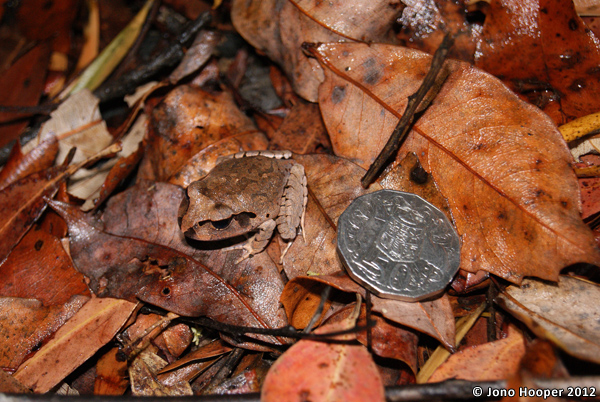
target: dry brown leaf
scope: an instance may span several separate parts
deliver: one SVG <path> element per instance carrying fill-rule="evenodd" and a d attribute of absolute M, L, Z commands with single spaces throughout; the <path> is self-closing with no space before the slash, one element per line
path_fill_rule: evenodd
<path fill-rule="evenodd" d="M 58 144 L 55 136 L 51 136 L 26 154 L 22 153 L 19 140 L 15 143 L 8 160 L 0 172 L 0 191 L 13 182 L 38 171 L 46 169 L 52 166 L 58 151 Z"/>
<path fill-rule="evenodd" d="M 178 209 L 184 194 L 182 188 L 165 183 L 150 183 L 146 182 L 137 185 L 111 198 L 104 212 L 103 219 L 107 231 L 117 235 L 134 237 L 165 246 L 189 256 L 211 268 L 231 285 L 242 292 L 247 302 L 257 311 L 274 327 L 282 327 L 288 324 L 285 315 L 279 304 L 279 298 L 283 289 L 283 282 L 276 266 L 266 253 L 262 253 L 239 264 L 234 264 L 239 256 L 239 251 L 210 250 L 195 248 L 187 243 L 177 223 Z M 200 293 L 185 296 L 185 303 L 194 304 L 201 295 Z"/>
<path fill-rule="evenodd" d="M 44 123 L 36 140 L 30 142 L 22 148 L 26 152 L 54 135 L 59 140 L 59 152 L 55 162 L 61 164 L 72 147 L 77 147 L 72 163 L 78 163 L 94 155 L 112 143 L 113 139 L 108 132 L 106 124 L 102 119 L 99 107 L 99 99 L 88 90 L 83 90 L 65 100 L 56 110 L 51 113 L 51 119 Z M 72 178 L 75 180 L 91 174 L 85 170 L 81 170 Z"/>
<path fill-rule="evenodd" d="M 43 93 L 44 83 L 50 55 L 50 46 L 46 43 L 42 43 L 30 50 L 16 61 L 9 69 L 3 72 L 0 78 L 0 105 L 21 106 L 35 106 Z M 5 146 L 13 140 L 16 140 L 21 132 L 27 125 L 27 119 L 22 119 L 23 115 L 11 113 L 0 112 L 0 120 L 3 124 L 0 125 L 0 146 Z M 3 39 L 3 46 L 6 42 L 5 36 Z"/>
<path fill-rule="evenodd" d="M 364 173 L 364 169 L 344 159 L 328 155 L 295 155 L 294 159 L 304 166 L 307 178 L 309 194 L 305 217 L 305 241 L 301 238 L 297 238 L 288 251 L 283 261 L 285 272 L 290 280 L 300 275 L 317 274 L 330 274 L 343 269 L 336 250 L 337 238 L 337 220 L 342 213 L 356 197 L 381 189 L 378 184 L 365 191 L 360 184 L 360 178 Z"/>
<path fill-rule="evenodd" d="M 280 150 L 289 150 L 297 154 L 326 153 L 331 153 L 331 144 L 317 105 L 299 101 L 290 111 L 276 131 L 270 135 L 270 141 L 269 149 Z"/>
<path fill-rule="evenodd" d="M 213 94 L 185 85 L 181 85 L 172 90 L 151 113 L 149 125 L 149 137 L 145 156 L 140 166 L 138 180 L 145 179 L 157 181 L 169 181 L 186 187 L 192 182 L 201 178 L 213 167 L 218 156 L 230 154 L 229 148 L 234 147 L 235 151 L 257 149 L 266 149 L 267 144 L 266 137 L 257 130 L 252 120 L 238 109 L 229 93 L 225 92 Z M 224 153 L 210 153 L 208 165 L 201 163 L 197 165 L 187 162 L 198 153 L 210 147 L 215 147 L 217 151 L 223 152 L 220 148 L 226 148 Z"/>
<path fill-rule="evenodd" d="M 232 6 L 232 21 L 237 31 L 252 45 L 278 63 L 290 78 L 297 94 L 312 102 L 317 101 L 317 89 L 319 85 L 320 68 L 302 53 L 302 43 L 307 42 L 332 42 L 347 41 L 386 42 L 392 40 L 388 35 L 394 22 L 402 9 L 401 1 L 355 1 L 349 2 L 341 0 L 322 2 L 311 0 L 270 0 L 266 1 L 258 0 L 249 1 L 235 0 Z"/>
<path fill-rule="evenodd" d="M 11 184 L 0 192 L 0 236 L 3 240 L 0 244 L 0 261 L 4 261 L 12 250 L 41 215 L 47 206 L 44 197 L 52 197 L 58 190 L 59 185 L 67 178 L 69 173 L 66 167 L 59 166 L 47 169 L 30 175 Z"/>
<path fill-rule="evenodd" d="M 600 363 L 600 287 L 593 283 L 566 276 L 560 276 L 557 285 L 530 279 L 524 280 L 521 287 L 511 286 L 498 295 L 497 299 L 501 306 L 510 312 L 523 322 L 538 336 L 549 340 L 570 354 L 584 360 Z"/>
<path fill-rule="evenodd" d="M 118 346 L 111 349 L 101 357 L 96 365 L 96 377 L 94 385 L 94 395 L 122 395 L 127 390 L 129 383 L 127 376 L 127 370 L 128 362 L 122 359 L 118 359 L 119 350 Z"/>
<path fill-rule="evenodd" d="M 579 215 L 580 204 L 576 178 L 570 166 L 571 158 L 560 133 L 545 114 L 521 101 L 496 79 L 464 63 L 449 60 L 446 65 L 449 76 L 434 100 L 415 124 L 399 152 L 399 161 L 408 152 L 415 152 L 426 171 L 430 172 L 443 195 L 447 198 L 453 218 L 461 239 L 461 268 L 471 272 L 485 270 L 519 284 L 524 276 L 536 276 L 556 281 L 559 270 L 575 262 L 597 263 L 600 259 L 600 252 L 595 245 L 591 232 L 583 223 Z M 368 167 L 387 141 L 406 105 L 407 97 L 416 91 L 428 69 L 431 57 L 420 52 L 388 45 L 338 44 L 323 44 L 313 48 L 312 52 L 324 66 L 326 78 L 319 90 L 320 107 L 336 154 L 354 160 L 363 167 Z"/>
<path fill-rule="evenodd" d="M 244 272 L 244 276 L 234 278 L 233 285 L 210 269 L 211 260 L 207 260 L 207 265 L 177 250 L 136 238 L 115 235 L 98 229 L 92 219 L 77 208 L 64 203 L 51 200 L 50 204 L 69 224 L 70 248 L 73 261 L 80 271 L 90 279 L 90 288 L 98 295 L 104 297 L 116 297 L 132 300 L 141 300 L 183 316 L 206 316 L 214 320 L 228 324 L 267 328 L 279 327 L 280 322 L 285 322 L 276 304 L 262 305 L 262 299 L 278 299 L 277 284 L 255 287 L 252 299 L 243 294 L 252 290 L 254 280 L 262 283 L 254 267 L 273 263 L 265 255 L 262 260 L 258 257 L 238 264 L 239 270 L 224 270 L 225 274 Z M 231 267 L 241 251 L 236 250 L 223 256 L 215 256 L 214 260 L 223 264 L 213 264 L 218 268 Z M 255 335 L 257 339 L 276 344 L 284 344 L 283 339 L 267 335 Z M 272 269 L 266 268 L 264 275 L 268 276 Z"/>
<path fill-rule="evenodd" d="M 362 344 L 370 348 L 373 353 L 381 357 L 399 360 L 406 363 L 407 367 L 411 370 L 413 375 L 416 375 L 417 369 L 417 346 L 419 338 L 415 333 L 404 327 L 386 319 L 378 314 L 371 314 L 370 319 L 373 325 L 370 329 L 371 340 L 368 339 L 367 330 L 363 330 L 357 333 L 357 340 Z M 328 318 L 324 325 L 344 319 L 350 314 L 356 303 L 352 303 L 338 311 Z M 357 326 L 362 327 L 367 327 L 366 314 L 366 307 L 363 303 L 361 307 L 361 313 L 357 322 Z"/>
<path fill-rule="evenodd" d="M 57 305 L 45 308 L 40 301 L 32 299 L 8 298 L 0 298 L 0 336 L 3 341 L 0 344 L 0 367 L 15 370 L 32 350 L 56 331 L 85 304 L 88 298 L 81 296 L 76 296 L 64 305 Z"/>
<path fill-rule="evenodd" d="M 171 73 L 169 77 L 169 81 L 174 84 L 189 75 L 200 69 L 209 59 L 212 55 L 222 36 L 218 32 L 201 30 L 197 35 L 193 43 L 188 49 L 180 63 Z"/>
<path fill-rule="evenodd" d="M 494 381 L 506 379 L 517 372 L 521 360 L 525 352 L 525 340 L 522 332 L 515 327 L 510 327 L 507 337 L 496 341 L 473 346 L 463 349 L 452 355 L 443 363 L 439 366 L 427 382 L 439 382 L 451 379 L 463 379 L 471 381 Z"/>
<path fill-rule="evenodd" d="M 131 384 L 132 394 L 136 396 L 172 396 L 193 395 L 191 387 L 189 383 L 184 380 L 172 385 L 166 385 L 157 379 L 156 375 L 161 369 L 167 365 L 167 362 L 160 358 L 156 353 L 151 350 L 145 350 L 135 358 L 129 368 L 129 376 L 131 380 Z"/>
<path fill-rule="evenodd" d="M 447 349 L 453 349 L 454 345 L 455 331 L 454 318 L 448 297 L 445 295 L 432 301 L 411 303 L 371 296 L 372 310 L 382 314 L 385 318 L 427 334 L 439 340 Z M 339 271 L 332 275 L 319 275 L 307 277 L 297 277 L 287 283 L 281 296 L 281 301 L 292 324 L 296 319 L 300 328 L 307 324 L 319 303 L 322 287 L 316 286 L 316 283 L 325 284 L 345 292 L 357 293 L 365 297 L 365 290 L 349 278 L 345 273 Z"/>
<path fill-rule="evenodd" d="M 56 333 L 53 339 L 44 346 L 30 359 L 23 363 L 15 373 L 14 377 L 37 393 L 44 393 L 50 390 L 89 358 L 101 347 L 110 341 L 127 320 L 138 305 L 124 300 L 93 298 L 88 302 L 64 325 Z"/>
<path fill-rule="evenodd" d="M 83 275 L 75 269 L 70 257 L 64 249 L 59 239 L 37 226 L 29 231 L 4 262 L 0 264 L 0 270 L 2 274 L 0 281 L 0 295 L 7 296 L 29 298 L 34 298 L 40 301 L 46 306 L 64 304 L 74 295 L 91 296 Z"/>
<path fill-rule="evenodd" d="M 3 370 L 0 370 L 0 392 L 10 394 L 27 394 L 32 392 L 29 389 L 16 380 L 14 377 Z"/>
<path fill-rule="evenodd" d="M 269 371 L 266 378 L 261 391 L 261 400 L 266 402 L 295 401 L 381 401 L 385 400 L 383 384 L 377 368 L 369 352 L 362 345 L 358 345 L 348 342 L 334 343 L 305 340 L 300 340 L 279 357 Z M 318 332 L 322 333 L 343 330 L 353 327 L 357 318 L 345 320 L 322 327 Z"/>

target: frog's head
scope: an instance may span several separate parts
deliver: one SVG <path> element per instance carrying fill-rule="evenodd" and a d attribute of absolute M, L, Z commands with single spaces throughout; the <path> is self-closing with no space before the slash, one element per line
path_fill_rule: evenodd
<path fill-rule="evenodd" d="M 236 210 L 222 201 L 213 199 L 205 194 L 201 185 L 193 185 L 197 183 L 193 183 L 188 188 L 186 195 L 180 204 L 179 213 L 179 224 L 182 231 L 186 237 L 202 241 L 212 241 L 225 239 L 246 234 L 255 229 L 260 223 L 254 213 Z"/>

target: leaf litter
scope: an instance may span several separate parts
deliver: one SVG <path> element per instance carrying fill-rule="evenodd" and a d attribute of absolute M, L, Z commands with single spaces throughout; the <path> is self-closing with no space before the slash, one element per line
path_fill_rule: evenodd
<path fill-rule="evenodd" d="M 596 150 L 593 117 L 598 108 L 594 90 L 597 41 L 570 5 L 553 0 L 529 0 L 513 14 L 514 1 L 481 3 L 426 1 L 384 2 L 231 1 L 219 6 L 231 12 L 231 23 L 214 10 L 211 30 L 176 37 L 189 50 L 176 71 L 174 61 L 154 58 L 168 66 L 134 106 L 103 115 L 113 107 L 86 90 L 62 93 L 63 101 L 42 126 L 38 138 L 23 146 L 17 143 L 1 174 L 4 217 L 0 293 L 3 305 L 3 368 L 12 377 L 0 381 L 2 391 L 28 388 L 39 393 L 60 389 L 100 394 L 179 395 L 260 391 L 264 400 L 384 400 L 386 387 L 456 378 L 478 381 L 501 380 L 532 386 L 532 378 L 565 376 L 572 362 L 554 354 L 555 346 L 578 359 L 598 364 L 595 322 L 599 252 L 592 187 L 599 176 L 592 163 L 574 173 L 572 154 L 584 161 Z M 356 197 L 384 188 L 416 193 L 444 211 L 461 236 L 461 270 L 445 295 L 413 304 L 375 297 L 347 276 L 336 252 L 337 219 Z M 220 158 L 240 151 L 289 149 L 306 172 L 309 194 L 303 231 L 281 259 L 285 243 L 277 234 L 265 251 L 236 264 L 241 252 L 231 247 L 244 239 L 204 242 L 186 240 L 176 219 L 186 186 L 208 174 Z M 459 32 L 451 56 L 444 66 L 444 82 L 428 105 L 419 110 L 406 140 L 375 183 L 365 190 L 359 180 L 378 155 L 429 68 L 431 57 L 418 50 L 433 52 L 447 31 Z M 266 66 L 272 87 L 249 100 L 245 85 Z M 136 32 L 158 31 L 141 20 L 176 12 L 168 4 L 155 16 L 148 1 L 134 23 Z M 529 59 L 515 57 L 515 47 L 554 49 L 522 69 L 513 66 Z M 107 77 L 116 64 L 105 52 L 83 76 Z M 182 18 L 206 20 L 210 3 L 195 10 L 179 8 Z M 43 53 L 32 70 L 21 73 L 42 80 Z M 472 335 L 463 347 L 465 334 L 474 332 L 487 319 L 487 336 Z M 556 126 L 587 115 L 586 127 Z M 114 76 L 140 62 L 132 53 Z M 48 203 L 68 224 L 67 239 L 55 213 L 45 208 Z M 520 322 L 532 330 L 534 341 L 513 326 Z M 453 309 L 456 300 L 467 308 L 467 316 Z M 63 39 L 70 17 L 59 21 Z M 256 105 L 278 105 L 276 110 L 260 110 Z M 129 37 L 119 57 L 135 42 Z M 537 33 L 531 37 L 514 34 L 527 30 Z M 259 60 L 251 47 L 270 58 Z M 531 364 L 541 356 L 547 357 L 543 365 Z M 98 152 L 112 159 L 98 162 Z M 77 191 L 73 181 L 85 176 Z M 112 44 L 118 45 L 130 24 Z M 243 45 L 235 30 L 251 44 Z M 79 373 L 84 362 L 89 374 Z M 37 86 L 28 99 L 39 95 Z"/>

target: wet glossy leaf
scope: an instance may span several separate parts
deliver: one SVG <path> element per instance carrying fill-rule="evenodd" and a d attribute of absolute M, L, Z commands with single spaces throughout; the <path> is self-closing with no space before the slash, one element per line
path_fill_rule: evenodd
<path fill-rule="evenodd" d="M 556 0 L 504 0 L 491 2 L 477 51 L 476 66 L 500 77 L 517 92 L 524 94 L 548 113 L 558 125 L 600 110 L 600 102 L 596 95 L 600 87 L 596 68 L 600 62 L 600 49 L 598 39 L 585 25 L 576 12 L 572 2 Z M 525 53 L 520 50 L 529 49 Z"/>
<path fill-rule="evenodd" d="M 519 100 L 496 79 L 464 63 L 449 61 L 446 68 L 451 73 L 434 100 L 415 124 L 399 153 L 400 160 L 408 151 L 417 154 L 424 169 L 431 174 L 441 193 L 448 201 L 461 242 L 461 268 L 471 272 L 485 270 L 519 284 L 524 276 L 536 276 L 556 281 L 559 271 L 567 265 L 577 262 L 598 262 L 600 255 L 589 230 L 579 216 L 579 199 L 575 177 L 570 166 L 571 158 L 558 130 L 544 114 Z M 320 104 L 325 123 L 331 135 L 334 152 L 367 167 L 383 147 L 404 109 L 408 96 L 416 91 L 429 66 L 430 57 L 422 53 L 389 45 L 323 44 L 312 51 L 324 66 L 326 77 L 320 88 Z"/>

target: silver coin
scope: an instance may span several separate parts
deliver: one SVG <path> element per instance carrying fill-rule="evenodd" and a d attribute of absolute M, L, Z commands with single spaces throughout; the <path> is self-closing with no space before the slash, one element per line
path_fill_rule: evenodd
<path fill-rule="evenodd" d="M 356 198 L 341 215 L 338 222 L 338 252 L 350 276 L 357 282 L 378 296 L 386 298 L 408 301 L 417 301 L 432 297 L 441 292 L 452 279 L 459 267 L 460 257 L 460 243 L 458 235 L 445 215 L 437 208 L 422 198 L 414 194 L 391 190 L 382 190 Z"/>

